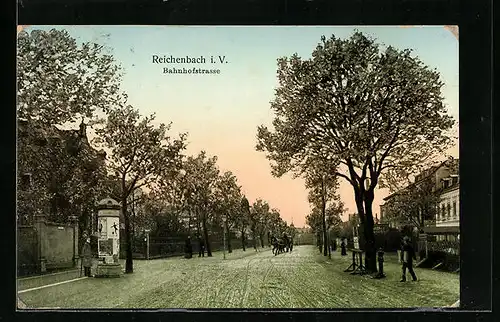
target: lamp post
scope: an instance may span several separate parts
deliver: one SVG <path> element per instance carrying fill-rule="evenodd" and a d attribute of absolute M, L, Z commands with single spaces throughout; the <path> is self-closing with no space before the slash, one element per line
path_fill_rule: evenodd
<path fill-rule="evenodd" d="M 77 259 L 76 239 L 76 225 L 78 217 L 73 215 L 69 217 L 73 230 L 73 258 L 72 263 L 73 261 L 73 267 L 76 267 Z"/>
<path fill-rule="evenodd" d="M 226 257 L 226 222 L 227 218 L 225 216 L 223 219 L 223 258 L 225 261 Z"/>
<path fill-rule="evenodd" d="M 149 237 L 150 229 L 145 229 L 146 237 L 145 242 L 146 240 L 146 259 L 149 260 L 149 256 L 150 250 L 149 252 L 150 243 L 150 239 Z"/>
<path fill-rule="evenodd" d="M 331 238 L 330 234 L 331 236 L 331 232 L 332 231 L 328 230 L 328 256 L 330 260 L 331 258 Z"/>

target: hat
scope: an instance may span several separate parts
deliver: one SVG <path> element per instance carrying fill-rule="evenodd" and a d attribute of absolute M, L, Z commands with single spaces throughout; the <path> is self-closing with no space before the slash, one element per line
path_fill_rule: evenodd
<path fill-rule="evenodd" d="M 405 241 L 409 241 L 409 237 L 408 236 L 404 236 L 403 239 Z"/>

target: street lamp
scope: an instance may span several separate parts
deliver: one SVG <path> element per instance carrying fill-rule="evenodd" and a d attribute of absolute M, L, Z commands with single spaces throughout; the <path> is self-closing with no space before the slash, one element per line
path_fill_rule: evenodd
<path fill-rule="evenodd" d="M 146 244 L 146 259 L 149 260 L 149 256 L 150 250 L 149 252 L 150 244 L 150 238 L 149 234 L 151 230 L 149 229 L 145 229 L 146 236 L 145 240 Z"/>
<path fill-rule="evenodd" d="M 223 258 L 225 261 L 226 257 L 226 223 L 227 219 L 225 216 L 223 219 Z"/>
<path fill-rule="evenodd" d="M 78 219 L 78 217 L 73 215 L 68 217 L 71 223 L 73 230 L 73 260 L 72 258 L 73 267 L 76 267 L 77 257 L 76 238 L 76 227 Z"/>

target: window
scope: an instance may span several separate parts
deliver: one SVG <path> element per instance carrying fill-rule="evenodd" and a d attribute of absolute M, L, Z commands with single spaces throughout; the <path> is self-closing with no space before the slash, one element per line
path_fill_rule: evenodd
<path fill-rule="evenodd" d="M 447 217 L 450 218 L 451 216 L 451 205 L 448 201 L 447 206 L 447 212 L 446 210 L 447 214 Z"/>
<path fill-rule="evenodd" d="M 442 219 L 445 220 L 446 220 L 446 211 L 445 206 L 443 203 L 441 211 L 442 213 Z"/>
<path fill-rule="evenodd" d="M 453 217 L 456 218 L 457 216 L 457 203 L 455 200 L 453 203 Z"/>

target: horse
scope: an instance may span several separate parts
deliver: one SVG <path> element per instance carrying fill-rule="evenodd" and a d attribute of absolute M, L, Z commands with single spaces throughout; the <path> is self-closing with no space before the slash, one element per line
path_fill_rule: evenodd
<path fill-rule="evenodd" d="M 273 249 L 272 247 L 272 252 L 275 256 L 285 251 L 285 244 L 283 240 L 278 238 L 273 237 L 272 241 Z"/>

